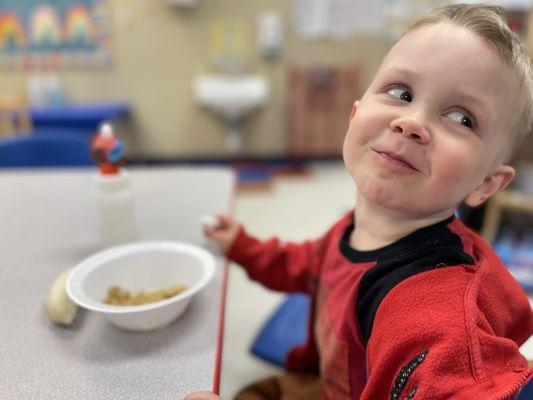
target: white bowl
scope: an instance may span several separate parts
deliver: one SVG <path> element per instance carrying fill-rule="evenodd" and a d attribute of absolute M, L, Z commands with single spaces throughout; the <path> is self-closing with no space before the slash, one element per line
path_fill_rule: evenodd
<path fill-rule="evenodd" d="M 176 242 L 141 242 L 112 248 L 96 254 L 77 265 L 69 276 L 66 287 L 69 297 L 80 306 L 103 314 L 110 322 L 123 329 L 140 331 L 153 330 L 167 325 L 177 318 L 185 309 L 194 295 L 206 285 L 213 276 L 216 264 L 214 257 L 202 248 L 188 244 Z M 185 285 L 188 289 L 178 295 L 158 302 L 135 306 L 119 306 L 102 303 L 110 286 L 118 285 L 122 288 L 133 292 L 154 290 L 168 287 L 175 284 Z"/>

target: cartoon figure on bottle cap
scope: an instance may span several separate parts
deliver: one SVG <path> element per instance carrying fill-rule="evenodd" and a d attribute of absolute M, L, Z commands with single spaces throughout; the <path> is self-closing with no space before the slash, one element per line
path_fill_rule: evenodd
<path fill-rule="evenodd" d="M 102 124 L 99 134 L 96 135 L 92 143 L 92 157 L 98 165 L 102 174 L 118 174 L 121 165 L 125 164 L 126 160 L 123 154 L 123 143 L 114 134 L 112 126 L 109 124 Z"/>

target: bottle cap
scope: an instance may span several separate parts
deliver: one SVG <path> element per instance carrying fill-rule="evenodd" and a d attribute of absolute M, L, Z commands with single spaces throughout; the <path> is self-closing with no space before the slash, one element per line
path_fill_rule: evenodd
<path fill-rule="evenodd" d="M 92 144 L 92 157 L 99 166 L 100 173 L 106 175 L 111 175 L 119 173 L 121 165 L 125 163 L 125 159 L 123 156 L 123 147 L 122 143 L 114 134 L 112 125 L 108 123 L 104 123 L 100 127 L 98 134 L 94 138 Z"/>
<path fill-rule="evenodd" d="M 102 137 L 113 137 L 114 135 L 113 129 L 111 125 L 106 123 L 101 126 L 99 135 Z"/>

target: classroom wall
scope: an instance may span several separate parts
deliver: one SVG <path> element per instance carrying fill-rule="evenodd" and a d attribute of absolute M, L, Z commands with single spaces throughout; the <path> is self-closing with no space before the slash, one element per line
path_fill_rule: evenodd
<path fill-rule="evenodd" d="M 225 146 L 225 126 L 217 119 L 195 105 L 192 96 L 192 81 L 200 73 L 210 71 L 209 58 L 209 25 L 218 16 L 243 16 L 252 22 L 249 72 L 265 74 L 271 85 L 271 97 L 267 106 L 256 114 L 246 126 L 244 152 L 245 156 L 260 157 L 283 156 L 287 146 L 286 117 L 287 91 L 286 79 L 289 66 L 318 64 L 339 65 L 359 64 L 361 68 L 365 85 L 369 82 L 388 47 L 380 37 L 363 37 L 341 42 L 326 40 L 307 42 L 296 37 L 292 24 L 292 0 L 200 0 L 197 7 L 189 10 L 171 6 L 164 0 L 110 0 L 113 17 L 113 65 L 110 69 L 98 71 L 61 71 L 59 75 L 68 97 L 74 101 L 127 100 L 133 107 L 133 122 L 124 133 L 130 154 L 140 157 L 157 158 L 223 157 L 229 154 Z M 266 9 L 277 9 L 283 14 L 285 27 L 285 47 L 281 58 L 270 61 L 263 59 L 255 45 L 257 41 L 256 26 L 259 13 Z M 0 72 L 0 93 L 14 93 L 26 88 L 26 73 Z"/>

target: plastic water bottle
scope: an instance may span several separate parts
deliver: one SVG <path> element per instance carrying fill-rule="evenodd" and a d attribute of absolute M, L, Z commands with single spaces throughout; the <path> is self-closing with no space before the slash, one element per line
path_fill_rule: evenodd
<path fill-rule="evenodd" d="M 100 217 L 100 236 L 102 244 L 106 247 L 130 242 L 137 240 L 137 231 L 135 221 L 134 199 L 131 189 L 130 179 L 127 173 L 123 171 L 113 175 L 108 175 L 100 174 L 95 176 L 96 196 Z"/>
<path fill-rule="evenodd" d="M 134 197 L 131 188 L 130 176 L 119 166 L 125 162 L 122 153 L 122 143 L 116 138 L 110 125 L 104 124 L 93 142 L 93 157 L 100 166 L 98 174 L 94 177 L 95 189 L 95 195 L 100 217 L 100 237 L 102 245 L 107 247 L 131 242 L 137 240 L 137 229 L 135 219 Z"/>

